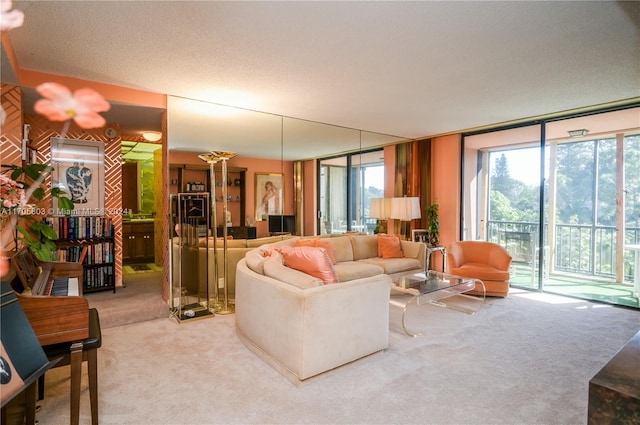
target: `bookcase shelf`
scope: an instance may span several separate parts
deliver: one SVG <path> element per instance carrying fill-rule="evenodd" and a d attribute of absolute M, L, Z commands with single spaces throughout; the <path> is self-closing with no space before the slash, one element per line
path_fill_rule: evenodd
<path fill-rule="evenodd" d="M 70 261 L 81 262 L 83 267 L 83 293 L 111 290 L 116 291 L 115 280 L 115 252 L 114 229 L 110 217 L 104 217 L 89 216 L 85 217 L 52 217 L 48 219 L 49 224 L 59 237 L 56 243 L 57 247 L 56 256 L 57 261 Z"/>
<path fill-rule="evenodd" d="M 170 194 L 194 192 L 204 192 L 211 193 L 210 172 L 210 168 L 206 166 L 201 166 L 185 164 L 170 164 Z M 233 226 L 245 226 L 246 208 L 246 177 L 247 169 L 240 167 L 228 167 L 227 174 L 227 186 L 228 210 L 231 214 Z M 215 180 L 216 222 L 219 224 L 225 223 L 226 219 L 223 215 L 222 208 L 223 197 L 222 178 L 222 172 L 218 164 L 215 169 Z"/>

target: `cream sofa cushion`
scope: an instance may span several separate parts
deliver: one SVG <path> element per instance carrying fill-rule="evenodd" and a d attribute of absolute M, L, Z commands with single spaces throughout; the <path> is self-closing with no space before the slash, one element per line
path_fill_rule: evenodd
<path fill-rule="evenodd" d="M 339 281 L 343 282 L 380 275 L 384 273 L 384 269 L 383 268 L 373 264 L 369 264 L 362 262 L 346 261 L 348 262 L 339 262 L 333 266 Z"/>
<path fill-rule="evenodd" d="M 351 240 L 353 252 L 353 260 L 359 260 L 378 256 L 378 240 L 377 235 L 353 235 L 349 236 Z"/>
<path fill-rule="evenodd" d="M 417 259 L 413 258 L 393 258 L 385 259 L 379 257 L 373 258 L 359 260 L 358 263 L 364 263 L 381 267 L 384 271 L 385 274 L 392 274 L 421 268 L 421 263 Z"/>
<path fill-rule="evenodd" d="M 337 262 L 338 263 L 346 261 L 353 261 L 353 250 L 349 236 L 343 236 L 339 237 L 326 238 L 332 248 L 333 254 Z"/>

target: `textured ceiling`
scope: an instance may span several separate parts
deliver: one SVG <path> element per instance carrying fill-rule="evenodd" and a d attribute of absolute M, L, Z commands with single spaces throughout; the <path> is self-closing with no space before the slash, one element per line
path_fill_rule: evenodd
<path fill-rule="evenodd" d="M 528 2 L 246 2 L 84 1 L 14 1 L 14 7 L 25 12 L 25 24 L 9 33 L 20 68 L 74 77 L 198 100 L 408 138 L 423 137 L 577 108 L 640 97 L 640 2 Z M 213 140 L 180 142 L 177 134 L 175 148 L 205 149 Z M 307 156 L 324 152 L 317 143 L 307 146 Z M 135 115 L 132 109 L 119 118 L 126 127 Z M 5 82 L 6 55 L 3 49 L 2 77 Z M 237 147 L 251 153 L 251 145 Z"/>

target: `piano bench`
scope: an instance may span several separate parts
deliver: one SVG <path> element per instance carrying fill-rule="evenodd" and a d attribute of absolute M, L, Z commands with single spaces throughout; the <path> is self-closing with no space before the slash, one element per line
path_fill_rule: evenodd
<path fill-rule="evenodd" d="M 81 341 L 83 344 L 82 351 L 82 362 L 87 361 L 88 370 L 92 423 L 94 425 L 98 425 L 98 397 L 97 374 L 97 351 L 101 346 L 102 343 L 99 317 L 97 309 L 91 308 L 89 311 L 89 337 Z M 61 343 L 42 347 L 49 360 L 61 357 L 61 360 L 53 368 L 70 364 L 70 343 Z M 38 400 L 44 399 L 45 378 L 44 374 L 38 378 Z M 79 403 L 79 395 L 72 394 L 71 398 L 77 397 Z"/>

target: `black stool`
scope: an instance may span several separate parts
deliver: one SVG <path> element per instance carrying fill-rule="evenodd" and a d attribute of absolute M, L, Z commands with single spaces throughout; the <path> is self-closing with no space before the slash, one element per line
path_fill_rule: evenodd
<path fill-rule="evenodd" d="M 101 346 L 101 331 L 98 310 L 92 307 L 89 311 L 89 338 L 78 342 L 82 342 L 82 362 L 87 361 L 89 384 L 92 424 L 98 425 L 98 396 L 97 373 L 97 351 Z M 69 365 L 71 361 L 71 353 L 74 348 L 74 344 L 64 343 L 45 346 L 42 347 L 49 360 L 60 357 L 61 359 L 54 367 Z M 71 423 L 78 423 L 79 419 L 79 401 L 80 395 L 79 390 L 73 390 L 80 387 L 73 385 L 74 379 L 80 379 L 80 376 L 72 376 L 71 395 L 71 405 L 76 407 L 72 407 L 72 412 Z M 45 378 L 44 374 L 38 379 L 38 400 L 44 399 Z"/>

